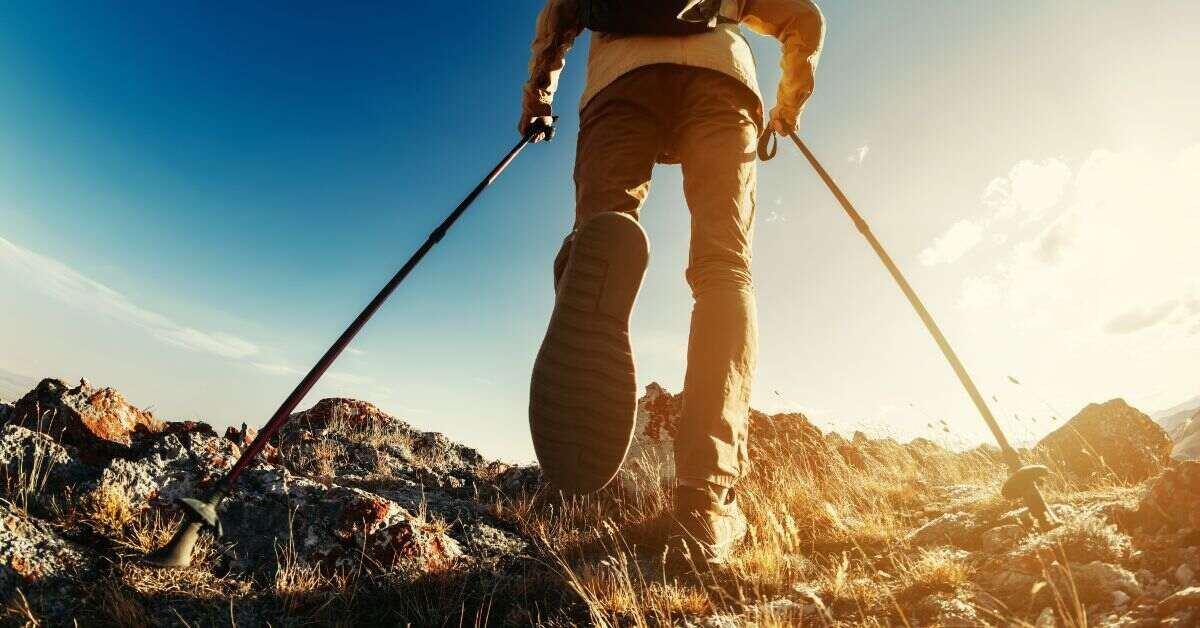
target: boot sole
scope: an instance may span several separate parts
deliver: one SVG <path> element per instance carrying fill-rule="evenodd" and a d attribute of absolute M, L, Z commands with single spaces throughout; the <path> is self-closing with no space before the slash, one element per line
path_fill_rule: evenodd
<path fill-rule="evenodd" d="M 558 286 L 554 311 L 534 365 L 530 394 L 529 418 L 535 451 L 545 477 L 564 493 L 582 495 L 597 491 L 609 484 L 618 472 L 631 443 L 636 416 L 637 394 L 635 366 L 628 332 L 629 320 L 648 263 L 648 243 L 644 230 L 631 216 L 609 211 L 590 219 L 576 235 L 571 255 Z"/>

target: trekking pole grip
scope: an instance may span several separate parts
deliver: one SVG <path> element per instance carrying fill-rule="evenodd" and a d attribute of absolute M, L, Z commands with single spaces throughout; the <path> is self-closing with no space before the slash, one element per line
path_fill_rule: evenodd
<path fill-rule="evenodd" d="M 534 118 L 527 130 L 525 136 L 530 142 L 550 141 L 554 138 L 558 116 L 543 116 Z"/>

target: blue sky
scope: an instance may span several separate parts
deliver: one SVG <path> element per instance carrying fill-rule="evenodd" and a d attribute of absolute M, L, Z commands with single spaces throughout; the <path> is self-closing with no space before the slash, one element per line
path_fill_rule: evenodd
<path fill-rule="evenodd" d="M 29 376 L 57 375 L 111 385 L 167 417 L 259 424 L 380 285 L 512 143 L 537 1 L 471 4 L 469 16 L 446 16 L 437 3 L 268 3 L 223 7 L 199 3 L 73 4 L 32 3 L 0 9 L 0 291 L 0 368 Z M 1050 406 L 1070 415 L 1085 402 L 1123 396 L 1151 411 L 1200 393 L 1200 291 L 1194 272 L 1200 172 L 1200 91 L 1193 79 L 1200 8 L 1193 2 L 825 2 L 829 38 L 802 133 L 862 210 L 926 299 L 984 388 L 999 398 L 1016 431 L 1036 435 Z M 549 265 L 572 216 L 571 166 L 587 37 L 572 50 L 559 98 L 560 140 L 530 148 L 402 287 L 316 392 L 366 398 L 426 429 L 441 430 L 490 454 L 523 460 L 531 457 L 524 412 L 528 374 L 551 304 Z M 918 435 L 932 416 L 952 422 L 954 442 L 973 442 L 985 435 L 957 384 L 895 288 L 817 180 L 787 146 L 761 170 L 756 260 L 763 342 L 756 406 L 805 410 L 826 426 Z M 687 222 L 677 168 L 659 168 L 644 219 L 652 240 L 652 266 L 634 323 L 642 380 L 680 386 L 690 300 L 683 280 Z M 778 79 L 776 42 L 751 36 L 769 105 Z"/>

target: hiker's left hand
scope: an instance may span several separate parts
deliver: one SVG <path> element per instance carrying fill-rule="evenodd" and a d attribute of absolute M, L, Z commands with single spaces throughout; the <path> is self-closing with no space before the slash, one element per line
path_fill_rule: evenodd
<path fill-rule="evenodd" d="M 527 135 L 532 127 L 539 121 L 546 126 L 553 126 L 553 114 L 551 106 L 547 104 L 538 103 L 532 104 L 526 103 L 522 108 L 521 117 L 519 121 L 518 128 L 519 133 L 523 136 Z M 548 139 L 543 134 L 539 134 L 530 140 L 535 143 Z"/>

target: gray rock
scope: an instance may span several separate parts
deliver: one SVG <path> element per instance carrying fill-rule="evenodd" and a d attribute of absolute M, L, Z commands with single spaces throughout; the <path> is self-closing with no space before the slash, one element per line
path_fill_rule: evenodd
<path fill-rule="evenodd" d="M 0 600 L 7 600 L 18 586 L 29 595 L 49 592 L 76 578 L 85 577 L 95 566 L 88 554 L 61 537 L 49 524 L 16 511 L 4 502 L 0 500 Z"/>
<path fill-rule="evenodd" d="M 1022 599 L 1028 599 L 1034 585 L 1043 578 L 1040 573 L 1034 574 L 1011 568 L 1006 568 L 1001 565 L 993 571 L 980 573 L 980 581 L 989 594 L 1001 599 L 1017 598 Z"/>
<path fill-rule="evenodd" d="M 979 615 L 977 606 L 959 596 L 946 593 L 938 593 L 924 597 L 919 604 L 917 610 L 920 617 L 928 618 L 931 625 L 946 626 L 986 626 L 987 624 Z"/>
<path fill-rule="evenodd" d="M 431 502 L 444 506 L 445 495 L 435 490 L 424 494 L 419 484 L 411 480 L 399 490 L 381 491 L 407 502 L 408 508 L 394 500 L 362 489 L 321 482 L 295 475 L 282 466 L 261 463 L 244 473 L 234 492 L 223 502 L 220 514 L 224 535 L 221 541 L 232 548 L 234 568 L 247 571 L 274 570 L 281 556 L 334 569 L 352 566 L 361 560 L 367 569 L 390 569 L 402 563 L 424 570 L 445 565 L 463 556 L 460 544 L 440 530 L 447 519 L 436 515 L 445 509 L 430 507 Z M 101 473 L 100 484 L 115 486 L 129 497 L 135 508 L 175 508 L 179 498 L 201 494 L 231 468 L 241 452 L 235 443 L 200 430 L 166 435 L 150 444 L 139 458 L 132 460 L 116 459 Z M 393 484 L 406 484 L 402 478 Z"/>
<path fill-rule="evenodd" d="M 322 484 L 292 475 L 283 468 L 264 466 L 248 471 L 237 492 L 225 503 L 221 514 L 226 540 L 236 548 L 238 567 L 249 570 L 270 569 L 275 565 L 280 552 L 292 552 L 302 562 L 337 570 L 362 565 L 367 570 L 389 570 L 402 565 L 423 572 L 447 567 L 464 555 L 459 543 L 441 531 L 445 524 L 419 512 L 410 511 L 393 501 L 361 489 Z"/>
<path fill-rule="evenodd" d="M 472 494 L 489 465 L 476 450 L 458 444 L 439 433 L 417 431 L 405 422 L 382 411 L 367 402 L 345 399 L 324 399 L 309 410 L 295 414 L 274 441 L 279 449 L 279 461 L 296 473 L 313 477 L 336 477 L 340 479 L 405 478 L 425 488 Z"/>
<path fill-rule="evenodd" d="M 1114 591 L 1121 591 L 1132 597 L 1137 597 L 1143 593 L 1143 588 L 1133 573 L 1120 566 L 1098 561 L 1085 564 L 1071 564 L 1071 573 L 1079 589 L 1088 591 L 1103 592 L 1107 597 Z"/>
<path fill-rule="evenodd" d="M 534 493 L 545 485 L 545 479 L 537 465 L 531 466 L 513 466 L 499 473 L 496 477 L 496 483 L 500 490 L 511 496 Z"/>
<path fill-rule="evenodd" d="M 974 514 L 966 512 L 956 512 L 945 514 L 930 521 L 911 533 L 908 538 L 909 543 L 921 547 L 934 547 L 948 545 L 959 547 L 972 547 L 978 544 L 979 540 L 977 531 L 980 526 L 980 522 Z"/>
<path fill-rule="evenodd" d="M 240 455 L 238 447 L 228 440 L 195 431 L 170 434 L 154 441 L 143 451 L 141 456 L 133 460 L 115 459 L 103 470 L 99 482 L 119 488 L 129 497 L 134 506 L 141 507 L 173 504 L 182 498 L 194 496 L 202 483 L 212 482 L 229 470 Z"/>
<path fill-rule="evenodd" d="M 980 542 L 983 550 L 992 553 L 1004 553 L 1014 548 L 1026 533 L 1022 526 L 1014 524 L 1008 524 L 989 529 L 980 536 Z"/>

